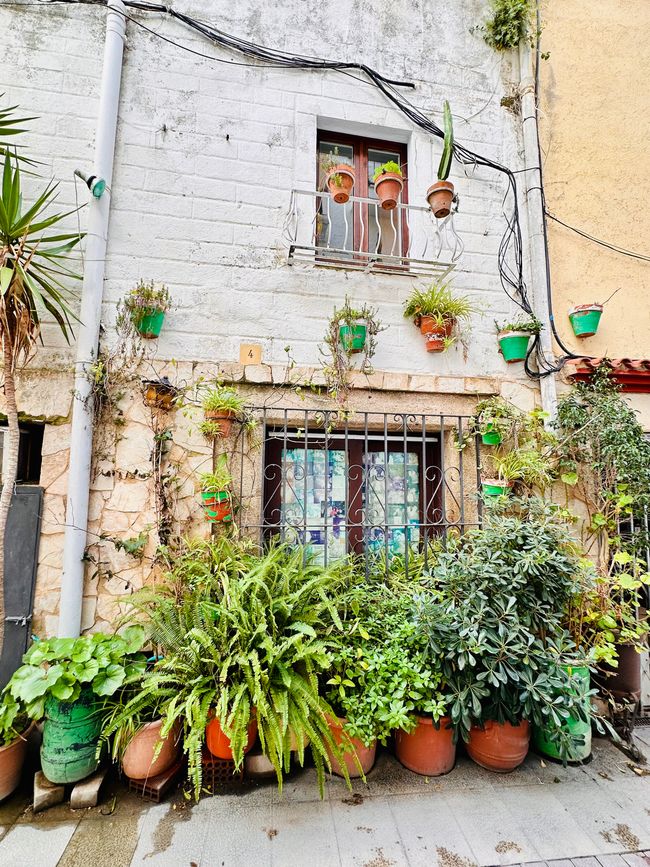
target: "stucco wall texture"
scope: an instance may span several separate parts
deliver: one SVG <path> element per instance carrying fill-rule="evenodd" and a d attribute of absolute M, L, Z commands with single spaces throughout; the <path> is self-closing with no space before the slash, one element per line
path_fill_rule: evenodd
<path fill-rule="evenodd" d="M 561 220 L 618 246 L 650 255 L 650 160 L 648 156 L 650 125 L 648 78 L 650 71 L 650 4 L 645 0 L 600 0 L 588 4 L 580 0 L 545 1 L 543 7 L 542 49 L 551 55 L 541 66 L 541 104 L 540 133 L 543 152 L 547 208 Z M 549 220 L 549 236 L 555 316 L 562 339 L 575 352 L 591 356 L 650 358 L 650 264 L 604 249 Z M 581 340 L 575 339 L 566 313 L 573 305 L 607 301 L 597 335 Z"/>

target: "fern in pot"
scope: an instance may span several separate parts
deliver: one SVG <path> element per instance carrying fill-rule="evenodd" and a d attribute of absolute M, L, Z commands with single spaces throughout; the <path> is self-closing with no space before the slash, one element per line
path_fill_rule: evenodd
<path fill-rule="evenodd" d="M 144 591 L 129 599 L 138 617 L 144 616 L 150 637 L 163 655 L 144 676 L 140 692 L 124 707 L 125 716 L 132 716 L 155 701 L 162 711 L 161 736 L 166 736 L 179 725 L 191 783 L 197 799 L 201 791 L 203 747 L 221 758 L 230 758 L 238 771 L 257 736 L 276 772 L 279 788 L 290 767 L 292 752 L 302 765 L 306 749 L 311 750 L 322 792 L 325 768 L 331 768 L 330 755 L 340 758 L 340 750 L 330 732 L 326 717 L 333 712 L 318 690 L 318 677 L 330 664 L 330 641 L 327 637 L 338 620 L 336 597 L 345 572 L 341 565 L 326 569 L 309 563 L 303 550 L 275 544 L 262 554 L 251 545 L 225 538 L 191 545 L 183 555 L 170 558 L 166 583 L 154 591 Z"/>

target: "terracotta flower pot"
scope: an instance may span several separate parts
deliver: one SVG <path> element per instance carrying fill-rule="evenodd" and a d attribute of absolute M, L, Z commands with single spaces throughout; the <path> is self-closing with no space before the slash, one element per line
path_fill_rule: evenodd
<path fill-rule="evenodd" d="M 396 208 L 400 196 L 403 188 L 403 179 L 401 175 L 393 172 L 386 172 L 378 177 L 374 183 L 375 191 L 383 210 L 392 210 Z"/>
<path fill-rule="evenodd" d="M 450 214 L 451 210 L 454 193 L 454 185 L 448 181 L 438 181 L 427 189 L 426 197 L 430 207 L 435 217 L 439 219 L 446 217 Z"/>
<path fill-rule="evenodd" d="M 339 204 L 346 204 L 348 201 L 354 186 L 355 178 L 354 169 L 351 165 L 345 164 L 339 164 L 327 172 L 326 179 L 328 188 L 335 202 Z"/>
<path fill-rule="evenodd" d="M 0 802 L 8 797 L 19 785 L 27 747 L 28 738 L 34 725 L 33 721 L 24 732 L 9 744 L 0 748 Z"/>
<path fill-rule="evenodd" d="M 368 773 L 374 765 L 376 753 L 376 741 L 368 748 L 359 739 L 350 738 L 364 775 Z M 328 723 L 335 742 L 339 746 L 346 744 L 343 733 L 343 727 L 346 722 L 345 718 L 336 718 L 328 717 Z M 351 778 L 357 778 L 361 776 L 353 754 L 346 751 L 343 756 L 345 765 Z M 327 753 L 331 763 L 333 773 L 339 776 L 343 776 L 341 765 L 327 746 Z"/>
<path fill-rule="evenodd" d="M 482 493 L 484 498 L 492 498 L 508 494 L 509 488 L 512 487 L 512 483 L 502 479 L 482 479 Z"/>
<path fill-rule="evenodd" d="M 213 717 L 206 727 L 206 745 L 210 753 L 218 758 L 232 760 L 233 756 L 230 739 L 224 733 L 217 717 Z M 247 742 L 244 748 L 244 753 L 247 753 L 252 747 L 257 736 L 257 731 L 258 727 L 256 718 L 252 718 L 248 725 L 248 737 Z"/>
<path fill-rule="evenodd" d="M 228 410 L 208 410 L 204 412 L 206 420 L 214 421 L 218 423 L 220 428 L 218 436 L 226 438 L 230 435 L 233 422 L 237 415 L 232 411 Z"/>
<path fill-rule="evenodd" d="M 145 387 L 144 400 L 146 405 L 154 408 L 158 408 L 167 411 L 172 408 L 177 391 L 173 386 L 158 382 L 151 381 L 144 383 Z"/>
<path fill-rule="evenodd" d="M 122 766 L 124 773 L 129 779 L 136 780 L 150 779 L 162 773 L 172 766 L 177 757 L 179 750 L 179 727 L 175 726 L 166 737 L 160 738 L 160 732 L 164 720 L 160 719 L 146 724 L 138 730 L 127 746 L 122 759 Z M 162 739 L 162 747 L 154 760 L 155 752 Z"/>
<path fill-rule="evenodd" d="M 579 338 L 586 338 L 592 336 L 597 332 L 603 309 L 603 304 L 594 303 L 590 304 L 576 306 L 571 309 L 568 314 L 572 327 L 575 336 Z"/>
<path fill-rule="evenodd" d="M 478 764 L 486 769 L 501 773 L 507 773 L 518 767 L 524 760 L 528 752 L 530 737 L 530 727 L 527 720 L 522 720 L 516 727 L 507 722 L 501 724 L 494 721 L 487 721 L 481 726 L 472 726 L 469 740 L 466 746 L 469 756 Z"/>
<path fill-rule="evenodd" d="M 453 730 L 447 727 L 450 721 L 447 717 L 442 718 L 437 729 L 431 717 L 421 717 L 417 716 L 417 727 L 410 734 L 402 730 L 395 731 L 395 744 L 397 757 L 402 765 L 416 773 L 427 776 L 436 776 L 445 774 L 452 770 L 455 762 L 456 747 L 453 741 Z"/>
<path fill-rule="evenodd" d="M 446 337 L 451 337 L 455 323 L 455 319 L 451 318 L 444 319 L 442 325 L 438 324 L 436 318 L 431 316 L 424 315 L 419 318 L 419 325 L 421 333 L 425 336 L 429 334 L 442 332 Z"/>

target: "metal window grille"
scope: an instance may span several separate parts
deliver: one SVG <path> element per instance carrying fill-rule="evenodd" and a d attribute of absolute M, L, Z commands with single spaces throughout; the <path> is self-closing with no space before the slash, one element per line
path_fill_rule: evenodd
<path fill-rule="evenodd" d="M 275 535 L 285 541 L 303 544 L 316 561 L 327 564 L 352 552 L 364 558 L 367 568 L 374 560 L 388 565 L 396 556 L 403 559 L 406 571 L 413 551 L 422 553 L 426 559 L 430 543 L 452 532 L 461 533 L 481 523 L 480 478 L 480 455 L 478 439 L 474 437 L 462 452 L 457 446 L 467 428 L 469 417 L 439 414 L 356 412 L 342 420 L 335 410 L 263 408 L 254 410 L 260 422 L 261 449 L 246 448 L 243 437 L 235 459 L 234 471 L 239 477 L 241 510 L 239 524 L 243 533 L 263 543 Z"/>

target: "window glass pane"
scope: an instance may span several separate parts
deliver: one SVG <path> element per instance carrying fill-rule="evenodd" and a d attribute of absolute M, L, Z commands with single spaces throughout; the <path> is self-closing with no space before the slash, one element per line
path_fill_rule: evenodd
<path fill-rule="evenodd" d="M 369 205 L 368 209 L 369 231 L 369 242 L 368 251 L 397 256 L 401 255 L 401 212 L 399 208 L 392 211 L 384 210 L 377 205 Z M 369 198 L 375 200 L 377 199 L 374 187 L 374 174 L 377 168 L 389 161 L 396 162 L 401 168 L 402 162 L 400 152 L 368 148 L 368 182 Z"/>
<path fill-rule="evenodd" d="M 387 551 L 389 555 L 404 554 L 407 540 L 414 546 L 419 542 L 420 504 L 420 474 L 418 454 L 389 452 L 387 461 L 385 452 L 367 452 L 364 457 L 365 466 L 363 496 L 366 519 L 366 545 L 368 550 L 380 553 Z"/>
<path fill-rule="evenodd" d="M 282 524 L 287 530 L 286 541 L 305 544 L 315 562 L 323 564 L 345 557 L 347 550 L 347 460 L 345 451 L 296 448 L 283 450 L 282 459 L 286 488 L 281 509 Z"/>
<path fill-rule="evenodd" d="M 353 215 L 353 203 L 349 202 L 343 205 L 336 203 L 328 196 L 318 198 L 317 224 L 316 228 L 317 246 L 346 251 L 352 251 L 354 244 Z M 341 164 L 354 165 L 354 153 L 352 145 L 343 145 L 325 141 L 320 141 L 319 146 L 319 165 L 318 190 L 327 192 L 326 173 L 327 166 L 330 161 Z M 353 189 L 353 195 L 358 192 Z"/>

